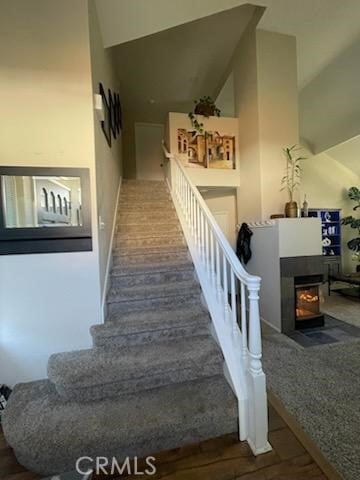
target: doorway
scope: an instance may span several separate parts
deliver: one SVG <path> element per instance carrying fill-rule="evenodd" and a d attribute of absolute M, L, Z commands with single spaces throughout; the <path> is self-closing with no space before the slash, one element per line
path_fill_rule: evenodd
<path fill-rule="evenodd" d="M 162 166 L 163 160 L 162 141 L 164 137 L 164 125 L 160 124 L 146 123 L 136 123 L 135 128 L 136 165 L 137 173 L 137 178 L 143 180 L 164 180 L 164 175 Z"/>

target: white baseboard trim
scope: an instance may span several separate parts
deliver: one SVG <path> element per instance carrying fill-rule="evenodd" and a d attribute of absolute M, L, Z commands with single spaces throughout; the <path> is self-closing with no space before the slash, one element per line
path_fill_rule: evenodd
<path fill-rule="evenodd" d="M 260 317 L 261 322 L 262 322 L 267 325 L 275 331 L 279 333 L 281 333 L 281 329 L 280 329 L 276 326 L 275 326 L 268 321 L 266 320 L 261 316 Z"/>
<path fill-rule="evenodd" d="M 111 237 L 109 247 L 107 262 L 105 274 L 105 278 L 104 285 L 102 293 L 101 306 L 102 323 L 104 323 L 107 314 L 106 309 L 106 301 L 107 295 L 110 285 L 109 279 L 112 266 L 113 258 L 112 251 L 113 253 L 113 245 L 116 228 L 117 218 L 117 214 L 119 202 L 122 183 L 122 177 L 120 177 L 115 206 L 113 218 L 113 221 Z"/>

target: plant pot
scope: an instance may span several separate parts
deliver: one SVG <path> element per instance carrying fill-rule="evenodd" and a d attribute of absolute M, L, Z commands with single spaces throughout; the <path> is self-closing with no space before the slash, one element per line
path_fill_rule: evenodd
<path fill-rule="evenodd" d="M 214 116 L 215 114 L 215 105 L 202 104 L 200 103 L 196 105 L 195 110 L 194 109 L 195 114 L 202 115 L 206 117 Z"/>
<path fill-rule="evenodd" d="M 287 202 L 285 205 L 285 216 L 288 218 L 297 218 L 297 202 L 291 201 L 293 202 Z"/>

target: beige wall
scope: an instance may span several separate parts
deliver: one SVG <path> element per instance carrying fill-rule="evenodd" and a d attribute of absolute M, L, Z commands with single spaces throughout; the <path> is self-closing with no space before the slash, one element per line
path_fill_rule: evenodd
<path fill-rule="evenodd" d="M 239 222 L 247 222 L 261 218 L 262 211 L 261 194 L 261 182 L 259 128 L 257 64 L 256 39 L 256 30 L 252 25 L 245 33 L 241 39 L 234 55 L 232 66 L 234 78 L 235 112 L 238 117 L 239 121 L 240 175 L 240 187 L 237 194 L 238 204 L 238 218 Z"/>
<path fill-rule="evenodd" d="M 8 384 L 45 377 L 47 360 L 51 353 L 91 346 L 89 326 L 100 321 L 100 299 L 97 231 L 94 137 L 87 0 L 32 0 L 14 0 L 2 3 L 0 19 L 0 77 L 2 125 L 0 132 L 0 165 L 24 166 L 83 167 L 90 169 L 93 246 L 93 252 L 80 252 L 36 255 L 0 256 L 0 365 L 6 365 L 6 369 L 1 369 L 2 381 Z"/>
<path fill-rule="evenodd" d="M 283 212 L 284 204 L 288 200 L 286 192 L 280 192 L 280 181 L 283 176 L 285 167 L 285 158 L 282 151 L 284 147 L 299 143 L 298 104 L 296 37 L 260 30 L 256 31 L 257 49 L 259 112 L 259 124 L 261 172 L 262 219 L 269 218 L 271 214 Z"/>
<path fill-rule="evenodd" d="M 347 197 L 347 191 L 350 186 L 360 186 L 360 177 L 348 169 L 325 153 L 314 156 L 308 155 L 307 160 L 303 161 L 303 177 L 300 190 L 300 196 L 302 201 L 306 193 L 309 208 L 340 208 L 342 216 L 350 215 L 354 213 L 352 210 L 353 204 Z M 350 239 L 356 237 L 356 231 L 343 225 L 342 230 L 342 250 L 343 270 L 349 272 L 353 271 L 356 263 L 351 260 L 351 253 L 346 244 Z"/>
<path fill-rule="evenodd" d="M 123 125 L 124 123 L 123 132 L 123 162 L 124 178 L 131 179 L 135 179 L 137 174 L 136 161 L 135 134 L 135 121 L 130 113 L 125 110 L 123 112 Z"/>
<path fill-rule="evenodd" d="M 106 296 L 105 285 L 107 268 L 111 245 L 111 241 L 117 197 L 122 173 L 122 131 L 116 139 L 112 138 L 112 144 L 110 149 L 101 128 L 99 118 L 94 114 L 95 155 L 96 169 L 97 203 L 98 216 L 102 223 L 98 230 L 99 242 L 99 256 L 100 278 L 102 297 Z M 99 81 L 103 84 L 105 91 L 119 92 L 119 83 L 116 75 L 111 51 L 104 49 L 94 0 L 89 0 L 89 9 L 90 48 L 91 58 L 92 82 L 93 93 L 99 93 Z"/>
<path fill-rule="evenodd" d="M 209 208 L 223 232 L 227 238 L 231 246 L 235 249 L 236 245 L 237 234 L 236 227 L 237 220 L 236 201 L 236 189 L 208 188 L 210 189 L 199 190 Z"/>
<path fill-rule="evenodd" d="M 281 213 L 287 200 L 285 193 L 280 191 L 280 183 L 285 167 L 285 161 L 282 151 L 284 147 L 298 142 L 297 78 L 296 69 L 296 46 L 295 37 L 257 30 L 252 26 L 244 34 L 235 53 L 232 66 L 234 73 L 235 109 L 239 119 L 240 167 L 240 187 L 238 191 L 238 200 L 239 222 L 267 219 L 273 213 Z"/>

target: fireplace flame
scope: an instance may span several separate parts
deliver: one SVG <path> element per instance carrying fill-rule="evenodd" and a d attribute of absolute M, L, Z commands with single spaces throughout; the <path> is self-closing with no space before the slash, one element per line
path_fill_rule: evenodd
<path fill-rule="evenodd" d="M 311 294 L 311 293 L 304 292 L 299 294 L 299 300 L 306 301 L 304 302 L 311 303 L 317 302 L 319 301 L 319 297 L 320 296 Z"/>

